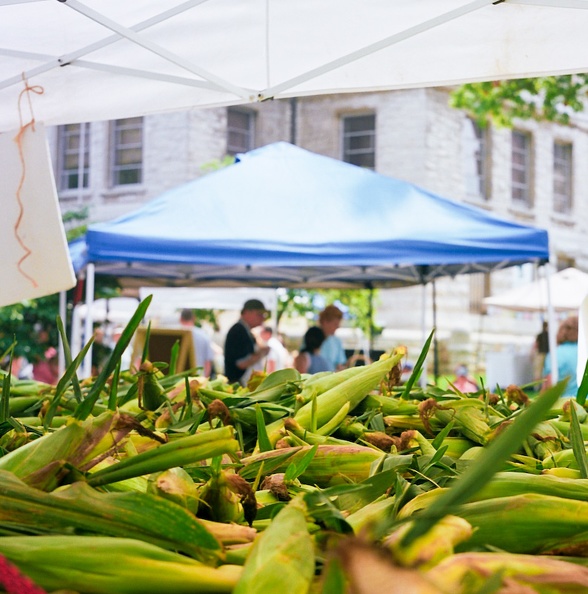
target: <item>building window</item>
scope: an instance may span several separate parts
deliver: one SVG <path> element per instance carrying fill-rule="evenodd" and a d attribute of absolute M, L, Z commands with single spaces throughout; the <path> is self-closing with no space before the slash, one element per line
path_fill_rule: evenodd
<path fill-rule="evenodd" d="M 517 206 L 523 206 L 529 209 L 532 205 L 532 161 L 531 157 L 532 143 L 531 135 L 525 132 L 512 130 L 512 162 L 511 167 L 512 199 Z"/>
<path fill-rule="evenodd" d="M 466 118 L 464 133 L 465 177 L 467 196 L 473 196 L 487 201 L 490 197 L 490 127 L 481 127 L 477 122 L 470 118 Z"/>
<path fill-rule="evenodd" d="M 370 169 L 375 169 L 375 115 L 371 115 L 351 116 L 343 118 L 343 161 L 362 167 Z"/>
<path fill-rule="evenodd" d="M 554 184 L 553 188 L 554 206 L 554 211 L 563 214 L 571 214 L 572 208 L 572 146 L 570 143 L 554 142 L 554 158 L 553 162 L 554 172 Z"/>
<path fill-rule="evenodd" d="M 232 155 L 246 152 L 254 148 L 254 135 L 255 113 L 251 111 L 232 109 L 227 109 L 227 154 Z"/>
<path fill-rule="evenodd" d="M 77 189 L 89 187 L 89 161 L 90 127 L 89 123 L 82 124 L 69 124 L 58 127 L 58 186 L 60 191 Z"/>
<path fill-rule="evenodd" d="M 136 117 L 117 120 L 112 123 L 112 186 L 134 184 L 142 183 L 143 155 L 143 117 Z"/>

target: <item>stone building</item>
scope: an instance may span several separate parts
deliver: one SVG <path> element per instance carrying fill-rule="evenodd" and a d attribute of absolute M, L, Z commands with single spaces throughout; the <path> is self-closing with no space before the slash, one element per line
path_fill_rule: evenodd
<path fill-rule="evenodd" d="M 438 194 L 488 210 L 502 217 L 548 229 L 553 261 L 559 269 L 572 265 L 588 271 L 588 246 L 584 243 L 588 222 L 588 201 L 582 199 L 588 185 L 588 117 L 576 116 L 568 127 L 525 120 L 512 129 L 479 128 L 461 111 L 449 107 L 449 89 L 431 88 L 360 94 L 331 95 L 272 101 L 245 106 L 184 111 L 114 121 L 62 126 L 50 129 L 50 141 L 62 211 L 88 209 L 90 222 L 112 219 L 158 196 L 162 192 L 204 174 L 226 156 L 280 140 L 288 141 L 315 152 L 370 168 L 382 174 L 407 180 Z M 536 315 L 484 311 L 482 297 L 526 281 L 538 273 L 529 265 L 486 275 L 474 275 L 441 280 L 435 284 L 436 312 L 431 311 L 432 286 L 381 291 L 376 320 L 385 329 L 375 345 L 411 344 L 415 358 L 423 338 L 423 328 L 436 327 L 445 370 L 463 360 L 482 370 L 489 351 L 528 352 L 541 325 Z M 421 303 L 424 295 L 426 302 L 424 324 Z"/>

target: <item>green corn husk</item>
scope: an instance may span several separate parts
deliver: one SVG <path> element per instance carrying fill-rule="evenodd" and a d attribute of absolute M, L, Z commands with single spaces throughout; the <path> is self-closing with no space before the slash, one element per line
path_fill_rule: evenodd
<path fill-rule="evenodd" d="M 461 552 L 489 546 L 513 553 L 588 556 L 588 502 L 531 493 L 527 494 L 496 498 L 465 504 L 456 510 L 456 514 L 468 521 L 472 525 L 474 532 L 470 539 L 456 549 Z"/>
<path fill-rule="evenodd" d="M 283 594 L 307 594 L 315 572 L 315 560 L 313 540 L 307 528 L 306 515 L 306 507 L 301 499 L 295 498 L 279 512 L 265 531 L 257 537 L 245 563 L 243 573 L 235 589 L 233 594 L 266 594 L 270 592 L 279 592 Z"/>
<path fill-rule="evenodd" d="M 299 478 L 302 482 L 323 487 L 339 483 L 349 482 L 353 483 L 362 481 L 370 476 L 386 455 L 382 452 L 369 447 L 357 445 L 318 445 L 316 453 L 303 473 Z M 290 463 L 298 463 L 311 448 L 307 447 L 285 448 L 261 453 L 242 459 L 243 467 L 239 473 L 246 479 L 254 479 L 261 470 L 263 476 L 275 473 L 285 472 Z"/>
<path fill-rule="evenodd" d="M 8 472 L 0 470 L 0 524 L 23 528 L 30 531 L 45 530 L 66 534 L 73 530 L 110 536 L 127 537 L 151 543 L 163 548 L 181 551 L 203 561 L 218 560 L 221 555 L 221 545 L 193 515 L 183 508 L 162 498 L 137 492 L 115 493 L 101 493 L 80 482 L 63 488 L 53 493 L 47 493 L 30 487 Z"/>
<path fill-rule="evenodd" d="M 36 406 L 40 406 L 45 397 L 42 396 L 21 396 L 17 397 L 11 397 L 9 400 L 9 412 L 10 416 L 17 417 L 21 416 L 21 413 L 23 413 L 29 409 Z"/>
<path fill-rule="evenodd" d="M 206 459 L 225 454 L 235 454 L 239 448 L 239 442 L 233 438 L 233 429 L 230 425 L 201 433 L 183 436 L 164 444 L 123 460 L 114 465 L 96 472 L 87 478 L 87 482 L 93 486 L 99 486 L 139 476 L 166 470 L 170 468 L 192 464 Z"/>
<path fill-rule="evenodd" d="M 434 416 L 444 427 L 453 421 L 455 429 L 459 431 L 462 436 L 482 445 L 486 445 L 492 437 L 494 432 L 490 425 L 484 410 L 484 403 L 478 399 L 470 398 L 466 398 L 461 400 L 445 401 L 439 404 L 435 403 L 434 410 Z"/>
<path fill-rule="evenodd" d="M 47 591 L 71 591 L 80 594 L 143 594 L 147 592 L 171 594 L 232 594 L 242 572 L 242 568 L 234 565 L 224 565 L 217 568 L 208 566 L 188 557 L 134 539 L 87 536 L 18 536 L 14 537 L 0 537 L 0 553 L 18 568 L 21 572 Z"/>
<path fill-rule="evenodd" d="M 138 385 L 138 398 L 140 406 L 146 410 L 151 411 L 157 410 L 167 399 L 164 388 L 160 383 L 158 377 L 162 373 L 155 368 L 151 362 L 146 360 L 141 365 L 139 369 L 137 387 Z"/>
<path fill-rule="evenodd" d="M 148 478 L 147 489 L 147 493 L 153 494 L 178 504 L 187 509 L 195 515 L 198 510 L 199 499 L 197 487 L 191 476 L 182 467 L 174 467 L 162 472 L 153 474 Z"/>
<path fill-rule="evenodd" d="M 384 539 L 383 546 L 390 550 L 396 562 L 405 567 L 417 567 L 424 568 L 431 567 L 443 559 L 453 554 L 455 546 L 471 537 L 472 533 L 472 527 L 467 521 L 460 517 L 452 515 L 448 515 L 439 520 L 429 531 L 419 537 L 406 547 L 400 543 L 410 528 L 410 524 L 404 524 Z"/>
<path fill-rule="evenodd" d="M 346 517 L 346 521 L 352 528 L 355 534 L 358 535 L 366 531 L 369 531 L 372 526 L 382 520 L 388 519 L 393 512 L 396 501 L 396 497 L 383 496 L 375 501 L 374 501 L 363 506 L 358 510 Z"/>
<path fill-rule="evenodd" d="M 473 592 L 483 592 L 489 581 L 489 576 L 500 576 L 497 584 L 501 589 L 493 589 L 492 592 L 502 592 L 502 586 L 510 592 L 536 592 L 556 594 L 582 594 L 588 591 L 588 568 L 563 560 L 546 557 L 495 552 L 489 553 L 472 552 L 453 555 L 443 560 L 436 566 L 426 572 L 425 576 L 444 591 L 453 594 L 469 594 Z"/>
<path fill-rule="evenodd" d="M 316 414 L 313 413 L 314 401 L 310 401 L 301 407 L 294 415 L 295 420 L 303 427 L 311 430 L 314 421 L 319 429 L 324 425 L 349 401 L 349 413 L 367 396 L 369 392 L 378 387 L 380 383 L 387 375 L 402 359 L 404 352 L 398 352 L 385 359 L 381 360 L 360 368 L 361 371 L 326 391 L 316 397 Z"/>
<path fill-rule="evenodd" d="M 123 421 L 125 417 L 117 412 L 107 411 L 98 417 L 90 417 L 83 422 L 72 420 L 66 426 L 32 441 L 0 458 L 0 470 L 10 471 L 26 483 L 36 488 L 48 491 L 54 490 L 68 473 L 66 464 L 85 470 L 93 459 L 107 452 L 122 441 L 133 428 L 131 423 Z"/>
<path fill-rule="evenodd" d="M 411 401 L 395 397 L 387 396 L 379 394 L 369 394 L 361 404 L 359 410 L 363 412 L 365 410 L 376 410 L 380 412 L 384 415 L 414 415 L 418 414 L 418 402 Z"/>

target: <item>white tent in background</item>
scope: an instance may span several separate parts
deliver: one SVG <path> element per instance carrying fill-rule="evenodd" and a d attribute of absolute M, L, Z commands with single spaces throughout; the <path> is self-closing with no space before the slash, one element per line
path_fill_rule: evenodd
<path fill-rule="evenodd" d="M 491 296 L 484 299 L 484 305 L 516 311 L 541 312 L 546 313 L 550 328 L 556 328 L 554 312 L 579 312 L 588 295 L 588 274 L 573 268 L 568 268 L 495 296 Z M 550 332 L 549 337 L 551 354 L 554 364 L 554 379 L 557 379 L 557 361 L 555 332 Z M 587 341 L 583 337 L 586 332 L 580 328 L 580 351 L 588 349 L 582 346 L 582 340 Z M 581 351 L 579 358 L 584 356 Z M 582 381 L 579 374 L 578 382 Z"/>
<path fill-rule="evenodd" d="M 554 311 L 561 312 L 578 310 L 581 304 L 588 293 L 588 274 L 574 268 L 568 268 L 550 275 L 548 279 L 543 277 L 536 280 L 500 294 L 484 298 L 484 305 L 517 311 L 540 312 L 547 312 L 550 298 Z"/>

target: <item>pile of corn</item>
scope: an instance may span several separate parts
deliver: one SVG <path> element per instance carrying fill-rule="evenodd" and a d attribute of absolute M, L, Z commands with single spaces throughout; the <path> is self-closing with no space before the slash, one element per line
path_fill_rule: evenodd
<path fill-rule="evenodd" d="M 398 386 L 405 351 L 400 348 L 367 366 L 304 377 L 292 369 L 254 376 L 247 389 L 197 376 L 197 370 L 176 374 L 173 361 L 165 370 L 145 358 L 139 371 L 120 370 L 120 359 L 149 303 L 143 301 L 100 376 L 79 383 L 75 375 L 84 351 L 69 366 L 57 387 L 3 376 L 0 403 L 0 590 L 12 593 L 175 594 L 202 593 L 271 594 L 424 593 L 447 594 L 588 592 L 588 416 L 581 400 L 560 400 L 563 383 L 533 398 L 518 387 L 470 394 L 417 385 L 430 337 L 408 383 Z"/>

